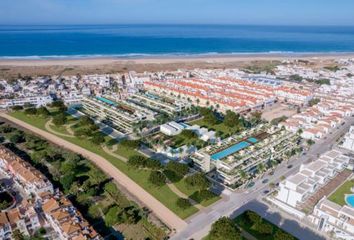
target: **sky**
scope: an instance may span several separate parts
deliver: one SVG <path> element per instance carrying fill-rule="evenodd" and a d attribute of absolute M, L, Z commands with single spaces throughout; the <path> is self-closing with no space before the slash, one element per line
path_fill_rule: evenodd
<path fill-rule="evenodd" d="M 41 25 L 60 24 L 171 24 L 240 24 L 263 25 L 354 25 L 354 0 L 0 0 L 0 25 L 43 24 Z"/>

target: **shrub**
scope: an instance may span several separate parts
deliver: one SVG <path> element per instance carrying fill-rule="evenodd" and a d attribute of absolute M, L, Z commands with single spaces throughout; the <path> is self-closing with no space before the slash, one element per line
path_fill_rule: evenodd
<path fill-rule="evenodd" d="M 182 209 L 186 209 L 192 206 L 191 205 L 191 204 L 188 199 L 184 198 L 179 198 L 177 201 L 177 206 Z"/>
<path fill-rule="evenodd" d="M 94 134 L 94 135 L 91 139 L 92 143 L 97 144 L 95 145 L 99 145 L 105 142 L 105 139 L 103 135 L 101 134 Z"/>
<path fill-rule="evenodd" d="M 46 107 L 43 106 L 37 109 L 37 114 L 41 115 L 42 116 L 46 117 L 50 115 L 50 113 Z"/>
<path fill-rule="evenodd" d="M 210 187 L 210 183 L 202 173 L 196 173 L 196 174 L 188 176 L 187 176 L 185 180 L 187 184 L 191 185 L 190 186 L 199 188 L 200 190 L 209 188 Z"/>
<path fill-rule="evenodd" d="M 209 235 L 209 239 L 218 240 L 242 240 L 241 236 L 240 231 L 237 227 L 234 221 L 227 217 L 223 217 L 219 219 L 212 225 L 211 230 Z"/>
<path fill-rule="evenodd" d="M 15 144 L 18 143 L 24 142 L 25 140 L 23 136 L 23 134 L 16 133 L 14 134 L 9 138 L 10 142 Z"/>
<path fill-rule="evenodd" d="M 262 234 L 264 234 L 268 235 L 272 234 L 273 230 L 273 226 L 271 224 L 267 223 L 257 223 L 259 224 L 255 224 L 254 229 L 255 227 L 255 230 Z"/>
<path fill-rule="evenodd" d="M 146 165 L 146 159 L 148 158 L 138 155 L 134 155 L 130 157 L 129 157 L 128 161 L 128 165 L 138 167 L 145 167 Z"/>
<path fill-rule="evenodd" d="M 67 118 L 65 114 L 64 113 L 61 113 L 57 114 L 57 115 L 53 117 L 53 123 L 58 126 L 64 125 L 67 121 Z"/>
<path fill-rule="evenodd" d="M 147 160 L 146 158 L 145 167 L 147 168 L 157 170 L 157 169 L 161 169 L 162 167 L 161 163 L 160 162 L 160 161 L 154 159 L 148 158 Z"/>
<path fill-rule="evenodd" d="M 23 106 L 13 106 L 11 109 L 15 111 L 18 111 L 23 110 Z"/>
<path fill-rule="evenodd" d="M 25 109 L 25 114 L 30 115 L 36 115 L 37 113 L 37 109 L 32 107 L 30 108 Z"/>
<path fill-rule="evenodd" d="M 170 170 L 174 172 L 178 175 L 182 176 L 186 175 L 189 171 L 189 169 L 188 165 L 181 163 L 180 163 L 173 161 L 169 161 L 167 165 L 166 164 L 166 169 Z"/>
<path fill-rule="evenodd" d="M 150 173 L 149 180 L 152 184 L 153 184 L 157 186 L 162 186 L 164 185 L 166 181 L 166 177 L 165 176 L 162 172 L 158 171 L 153 171 Z"/>
<path fill-rule="evenodd" d="M 259 223 L 262 221 L 262 218 L 256 213 L 252 211 L 247 211 L 247 213 L 246 214 L 249 221 L 254 224 Z"/>

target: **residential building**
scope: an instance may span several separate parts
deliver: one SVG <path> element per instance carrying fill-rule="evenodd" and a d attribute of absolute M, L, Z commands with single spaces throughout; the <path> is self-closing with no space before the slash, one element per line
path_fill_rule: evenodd
<path fill-rule="evenodd" d="M 315 207 L 313 212 L 309 217 L 310 221 L 315 225 L 317 230 L 319 231 L 328 233 L 332 239 L 349 240 L 354 240 L 354 208 L 346 205 L 342 206 L 329 200 L 324 196 Z"/>
<path fill-rule="evenodd" d="M 343 144 L 340 146 L 346 149 L 354 152 L 354 126 L 351 126 L 348 133 L 347 132 L 344 138 Z"/>

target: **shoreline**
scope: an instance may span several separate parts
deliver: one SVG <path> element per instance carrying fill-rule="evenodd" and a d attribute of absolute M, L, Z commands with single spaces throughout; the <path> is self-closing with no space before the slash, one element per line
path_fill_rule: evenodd
<path fill-rule="evenodd" d="M 196 54 L 184 55 L 172 54 L 146 55 L 108 56 L 99 56 L 95 55 L 89 56 L 59 56 L 27 57 L 16 57 L 0 58 L 0 66 L 46 66 L 59 65 L 66 66 L 95 65 L 120 64 L 165 64 L 172 63 L 195 62 L 205 62 L 209 63 L 213 62 L 217 63 L 258 61 L 294 59 L 321 60 L 328 60 L 342 58 L 354 58 L 354 52 L 321 52 L 317 53 L 309 52 L 283 52 L 279 53 L 242 53 L 220 54 L 215 53 L 209 54 Z"/>

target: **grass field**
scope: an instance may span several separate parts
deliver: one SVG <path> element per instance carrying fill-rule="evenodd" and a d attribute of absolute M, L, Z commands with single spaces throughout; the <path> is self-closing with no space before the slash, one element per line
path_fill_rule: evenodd
<path fill-rule="evenodd" d="M 99 155 L 103 157 L 112 163 L 116 167 L 123 172 L 157 199 L 176 214 L 183 219 L 188 217 L 197 212 L 199 210 L 194 207 L 190 207 L 184 210 L 178 207 L 176 203 L 179 197 L 169 189 L 167 185 L 161 187 L 157 187 L 149 183 L 148 179 L 150 172 L 149 170 L 139 170 L 130 167 L 125 163 L 118 159 L 108 154 L 99 146 L 92 143 L 88 140 L 84 138 L 80 139 L 75 137 L 76 138 L 57 136 L 67 141 L 77 145 Z M 29 124 L 46 131 L 45 124 L 49 118 L 44 118 L 36 116 L 29 116 L 21 112 L 12 112 L 10 115 Z M 123 153 L 127 156 L 134 153 L 131 152 L 127 152 Z M 125 151 L 122 149 L 118 151 Z"/>
<path fill-rule="evenodd" d="M 237 128 L 233 128 L 227 127 L 224 123 L 220 123 L 218 124 L 212 125 L 205 121 L 203 120 L 205 119 L 201 119 L 187 123 L 190 125 L 195 125 L 193 124 L 199 125 L 199 126 L 208 128 L 209 130 L 213 130 L 217 132 L 221 132 L 223 135 L 228 134 L 233 134 L 237 132 L 238 130 Z"/>
<path fill-rule="evenodd" d="M 216 195 L 212 198 L 207 200 L 199 201 L 200 200 L 196 198 L 196 193 L 198 190 L 198 188 L 192 187 L 186 183 L 184 179 L 181 180 L 173 184 L 180 190 L 180 191 L 187 195 L 191 198 L 199 203 L 203 206 L 206 207 L 212 204 L 220 199 L 222 197 Z"/>
<path fill-rule="evenodd" d="M 338 204 L 342 206 L 346 205 L 345 198 L 345 194 L 351 194 L 351 188 L 353 188 L 354 186 L 354 180 L 351 180 L 344 182 L 334 193 L 329 196 L 328 200 L 329 200 Z"/>

